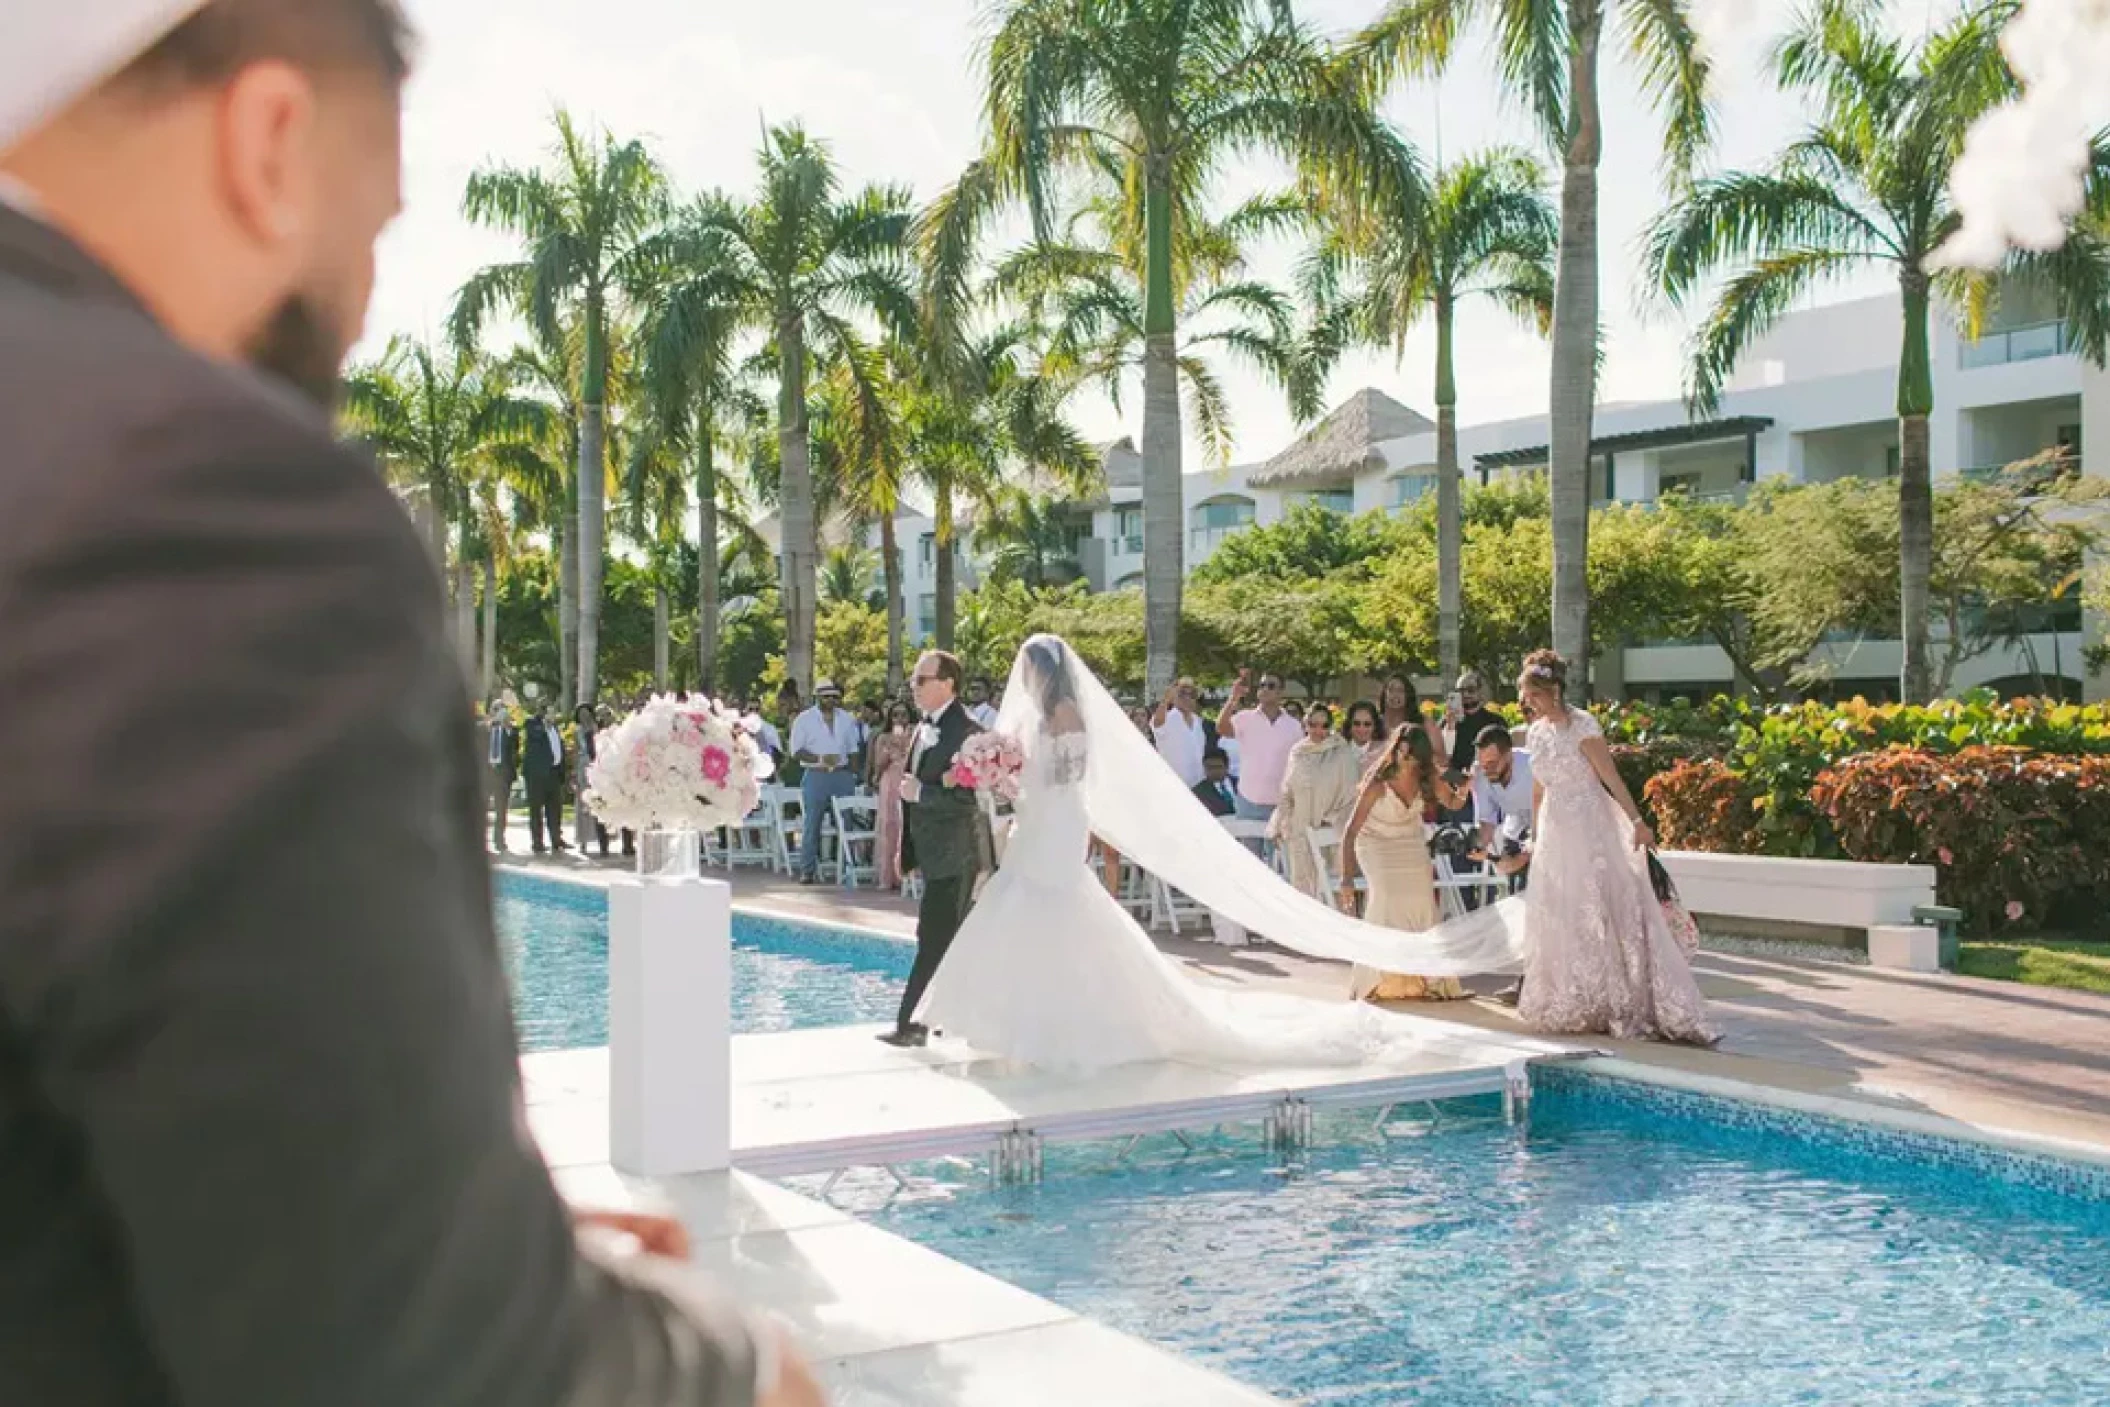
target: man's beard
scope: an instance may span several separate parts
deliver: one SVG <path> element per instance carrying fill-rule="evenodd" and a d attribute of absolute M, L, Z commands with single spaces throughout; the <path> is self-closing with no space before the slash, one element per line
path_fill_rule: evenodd
<path fill-rule="evenodd" d="M 247 361 L 257 370 L 285 382 L 328 414 L 334 414 L 340 398 L 342 363 L 347 350 L 309 297 L 294 294 L 284 302 L 250 344 Z"/>

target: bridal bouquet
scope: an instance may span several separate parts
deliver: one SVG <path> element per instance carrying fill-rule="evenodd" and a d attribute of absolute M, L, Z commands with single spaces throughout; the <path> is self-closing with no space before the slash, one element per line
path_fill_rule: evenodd
<path fill-rule="evenodd" d="M 977 791 L 998 802 L 1009 803 L 1017 801 L 1025 758 L 1022 746 L 1015 736 L 991 730 L 971 735 L 962 745 L 945 780 L 952 787 Z"/>
<path fill-rule="evenodd" d="M 603 825 L 636 831 L 689 829 L 706 832 L 742 821 L 760 802 L 760 784 L 774 769 L 744 719 L 713 701 L 657 696 L 598 739 L 597 755 L 588 770 L 585 803 Z"/>

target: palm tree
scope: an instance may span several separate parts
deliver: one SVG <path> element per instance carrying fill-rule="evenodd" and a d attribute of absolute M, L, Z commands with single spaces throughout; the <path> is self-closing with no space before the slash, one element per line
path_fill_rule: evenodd
<path fill-rule="evenodd" d="M 1334 69 L 1332 55 L 1295 20 L 1288 0 L 1003 0 L 987 52 L 987 150 L 933 212 L 926 238 L 929 298 L 941 362 L 959 367 L 952 345 L 982 223 L 1006 202 L 1025 200 L 1041 242 L 1053 239 L 1051 190 L 1062 171 L 1121 172 L 1142 210 L 1143 461 L 1149 690 L 1161 692 L 1175 676 L 1184 557 L 1178 279 L 1185 218 L 1226 158 L 1260 150 L 1290 159 L 1313 188 L 1376 188 L 1398 165 L 1398 140 L 1376 117 L 1366 93 Z"/>
<path fill-rule="evenodd" d="M 976 544 L 988 556 L 991 581 L 1014 580 L 1035 590 L 1068 584 L 1084 574 L 1076 555 L 1075 535 L 1059 500 L 1014 487 L 1003 493 L 994 507 L 975 527 Z"/>
<path fill-rule="evenodd" d="M 874 586 L 875 560 L 872 551 L 846 543 L 827 549 L 817 578 L 821 599 L 829 604 L 869 606 L 878 593 Z"/>
<path fill-rule="evenodd" d="M 769 129 L 758 156 L 762 182 L 755 202 L 742 205 L 722 196 L 708 197 L 685 215 L 682 232 L 694 267 L 715 269 L 719 296 L 744 324 L 761 330 L 772 342 L 779 374 L 777 398 L 782 536 L 781 594 L 787 629 L 786 671 L 803 691 L 812 687 L 819 530 L 809 429 L 808 385 L 815 358 L 859 368 L 870 362 L 847 354 L 862 341 L 855 319 L 869 315 L 889 329 L 906 331 L 915 321 L 914 297 L 902 251 L 909 224 L 910 195 L 900 187 L 871 186 L 842 199 L 837 171 L 826 145 L 792 125 Z"/>
<path fill-rule="evenodd" d="M 557 136 L 551 169 L 487 168 L 472 175 L 464 194 L 463 211 L 470 220 L 515 234 L 528 246 L 525 259 L 480 270 L 460 291 L 451 323 L 458 343 L 471 346 L 494 309 L 507 305 L 525 315 L 543 340 L 555 342 L 565 312 L 577 314 L 584 343 L 577 394 L 581 414 L 577 448 L 578 699 L 591 702 L 597 691 L 599 634 L 605 561 L 608 376 L 612 323 L 624 300 L 645 283 L 639 248 L 668 215 L 667 183 L 663 171 L 642 144 L 582 135 L 566 112 L 555 114 Z"/>
<path fill-rule="evenodd" d="M 1466 27 L 1483 18 L 1491 25 L 1501 80 L 1537 120 L 1549 144 L 1562 154 L 1560 234 L 1551 325 L 1550 464 L 1554 566 L 1552 624 L 1553 646 L 1574 663 L 1579 681 L 1587 692 L 1589 653 L 1587 558 L 1591 441 L 1599 350 L 1598 173 L 1602 144 L 1598 91 L 1600 50 L 1608 19 L 1620 21 L 1644 85 L 1665 117 L 1664 164 L 1675 181 L 1685 179 L 1712 138 L 1709 67 L 1700 52 L 1690 17 L 1692 0 L 1389 0 L 1389 9 L 1350 46 L 1350 67 L 1375 92 L 1402 78 L 1441 73 Z"/>
<path fill-rule="evenodd" d="M 1306 269 L 1315 303 L 1341 322 L 1341 336 L 1390 344 L 1402 354 L 1407 333 L 1426 313 L 1434 323 L 1436 356 L 1434 397 L 1437 413 L 1439 624 L 1440 669 L 1445 680 L 1457 678 L 1461 668 L 1462 477 L 1458 451 L 1457 390 L 1453 356 L 1456 311 L 1461 301 L 1476 294 L 1488 297 L 1546 332 L 1551 324 L 1558 219 L 1545 194 L 1543 171 L 1527 153 L 1495 148 L 1438 172 L 1432 192 L 1416 211 L 1387 211 L 1358 227 L 1337 221 Z M 1359 276 L 1360 286 L 1342 290 L 1343 274 Z"/>
<path fill-rule="evenodd" d="M 491 552 L 483 537 L 488 502 L 494 496 L 503 447 L 515 447 L 549 432 L 545 408 L 517 395 L 504 368 L 474 351 L 444 352 L 400 338 L 392 339 L 379 362 L 351 370 L 345 382 L 345 412 L 349 427 L 372 447 L 394 477 L 423 497 L 436 567 L 445 574 L 453 557 L 452 587 L 457 614 L 456 629 L 466 669 L 476 659 L 474 560 Z M 450 530 L 458 537 L 459 551 L 449 554 Z"/>
<path fill-rule="evenodd" d="M 1889 265 L 1898 282 L 1904 314 L 1898 389 L 1902 697 L 1924 702 L 1935 687 L 1928 638 L 1934 524 L 1928 420 L 1934 404 L 1928 325 L 1937 293 L 1959 308 L 1974 335 L 1996 294 L 1994 275 L 1937 269 L 1935 254 L 1961 223 L 1948 194 L 1949 176 L 1973 120 L 2017 91 L 1997 39 L 2014 6 L 2007 0 L 1976 6 L 1916 42 L 1892 36 L 1879 11 L 1843 0 L 1822 0 L 1776 47 L 1779 83 L 1809 100 L 1815 119 L 1766 173 L 1729 173 L 1699 183 L 1661 218 L 1649 241 L 1649 275 L 1673 303 L 1681 303 L 1718 268 L 1734 270 L 1695 337 L 1687 395 L 1697 408 L 1713 407 L 1745 350 L 1809 289 L 1867 265 Z M 2055 295 L 2082 351 L 2100 365 L 2110 347 L 2110 238 L 2085 222 L 2059 252 L 2012 255 L 2002 274 L 2035 281 Z M 2096 208 L 2110 186 L 2110 142 L 2098 140 L 2095 155 Z"/>

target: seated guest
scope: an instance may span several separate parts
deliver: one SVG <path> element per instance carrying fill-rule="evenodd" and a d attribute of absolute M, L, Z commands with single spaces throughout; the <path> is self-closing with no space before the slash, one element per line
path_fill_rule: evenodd
<path fill-rule="evenodd" d="M 1212 750 L 1204 755 L 1204 780 L 1192 789 L 1193 794 L 1209 811 L 1211 815 L 1219 819 L 1234 816 L 1236 812 L 1235 794 L 1229 775 L 1227 758 L 1222 751 Z"/>

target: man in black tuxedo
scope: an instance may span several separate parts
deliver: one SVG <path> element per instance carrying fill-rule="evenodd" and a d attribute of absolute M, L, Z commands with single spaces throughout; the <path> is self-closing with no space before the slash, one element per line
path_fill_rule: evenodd
<path fill-rule="evenodd" d="M 1220 819 L 1236 815 L 1236 806 L 1233 787 L 1228 776 L 1228 759 L 1222 751 L 1212 749 L 1204 755 L 1205 779 L 1192 789 L 1194 797 L 1206 807 L 1211 815 Z"/>
<path fill-rule="evenodd" d="M 571 848 L 562 838 L 563 796 L 565 780 L 565 752 L 561 733 L 550 715 L 548 704 L 539 706 L 527 726 L 522 746 L 526 799 L 528 805 L 533 854 L 541 855 L 552 849 L 561 852 Z M 545 824 L 548 832 L 548 846 L 544 838 Z"/>
<path fill-rule="evenodd" d="M 966 739 L 981 730 L 958 699 L 963 673 L 959 660 L 947 652 L 931 651 L 919 658 L 910 685 L 923 715 L 902 787 L 907 819 L 903 870 L 921 870 L 925 883 L 918 918 L 918 952 L 898 1014 L 896 1029 L 880 1038 L 891 1045 L 908 1047 L 925 1045 L 929 1031 L 912 1020 L 925 992 L 967 915 L 981 866 L 978 799 L 973 791 L 946 785 L 945 778 Z"/>
<path fill-rule="evenodd" d="M 645 1251 L 580 1237 L 524 1122 L 518 1050 L 484 847 L 488 768 L 433 559 L 366 451 L 338 441 L 330 415 L 344 355 L 361 335 L 378 233 L 399 208 L 399 119 L 408 37 L 394 0 L 7 0 L 0 4 L 0 692 L 11 746 L 0 886 L 0 1396 L 9 1407 L 276 1407 L 280 1404 L 819 1407 L 820 1393 L 768 1324 L 740 1315 L 667 1266 L 680 1238 L 625 1216 Z"/>
<path fill-rule="evenodd" d="M 491 828 L 491 846 L 499 854 L 508 851 L 507 830 L 511 795 L 519 774 L 521 762 L 521 736 L 504 702 L 493 699 L 487 715 L 488 733 L 486 740 L 492 815 Z"/>

